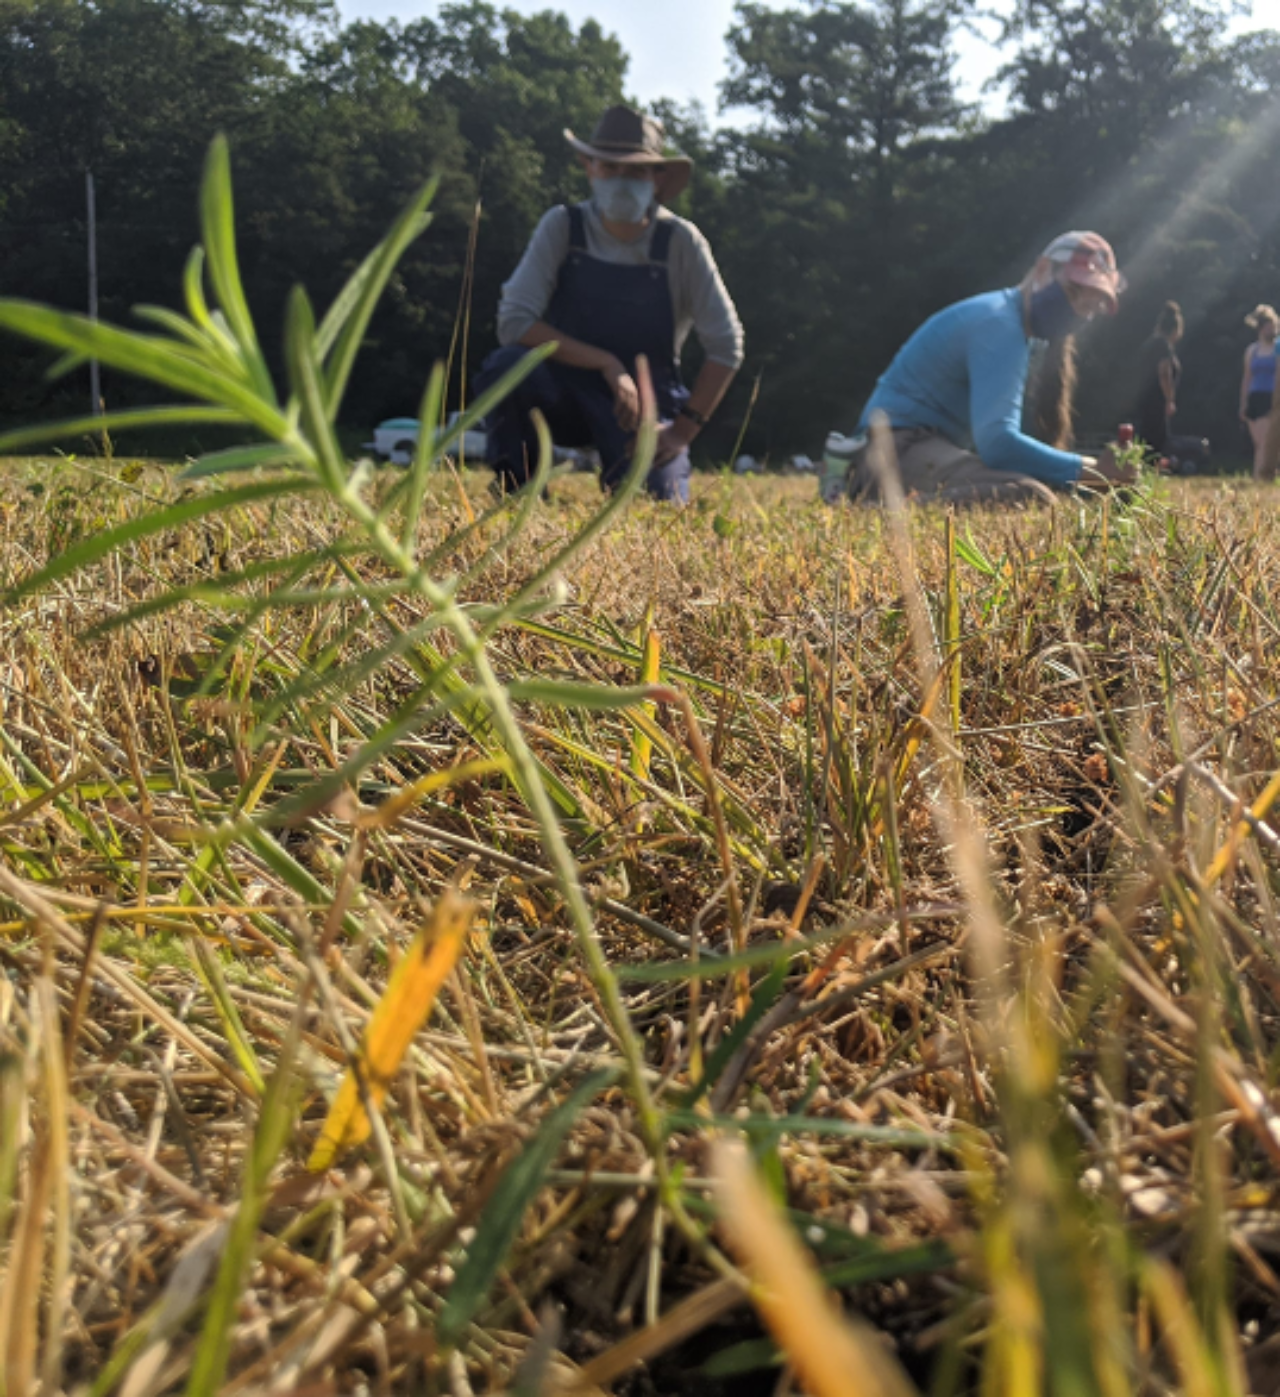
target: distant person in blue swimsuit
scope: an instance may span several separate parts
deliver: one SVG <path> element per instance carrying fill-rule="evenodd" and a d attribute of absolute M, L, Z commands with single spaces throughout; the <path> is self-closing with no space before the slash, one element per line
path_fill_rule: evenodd
<path fill-rule="evenodd" d="M 638 356 L 646 355 L 654 386 L 660 430 L 647 488 L 655 498 L 685 502 L 689 492 L 689 446 L 717 407 L 743 358 L 743 330 L 705 239 L 695 226 L 664 208 L 690 181 L 691 161 L 665 152 L 663 123 L 626 107 L 616 105 L 605 112 L 588 142 L 564 132 L 591 182 L 590 200 L 553 208 L 543 216 L 516 270 L 503 287 L 498 313 L 499 348 L 487 358 L 475 383 L 478 391 L 492 384 L 532 348 L 554 340 L 559 347 L 491 415 L 487 454 L 501 488 L 519 488 L 537 466 L 538 442 L 529 413 L 539 409 L 558 445 L 597 448 L 606 490 L 618 485 L 629 467 L 640 410 L 635 367 Z M 696 332 L 706 357 L 691 392 L 680 375 L 680 352 L 691 329 Z"/>
<path fill-rule="evenodd" d="M 1070 451 L 1074 381 L 1074 335 L 1098 313 L 1115 314 L 1124 284 L 1110 245 L 1095 232 L 1071 232 L 1054 239 L 1019 286 L 971 297 L 935 314 L 909 339 L 880 379 L 862 415 L 858 430 L 866 431 L 877 412 L 889 420 L 904 491 L 908 497 L 963 503 L 1052 501 L 1054 491 L 1082 483 L 1099 488 L 1131 479 L 1108 449 L 1095 458 Z M 1034 437 L 1022 428 L 1024 397 L 1034 341 L 1048 342 L 1039 383 Z M 854 454 L 847 479 L 850 494 L 861 499 L 877 499 L 880 485 L 864 448 Z"/>
<path fill-rule="evenodd" d="M 1257 330 L 1257 339 L 1245 351 L 1240 403 L 1240 418 L 1248 427 L 1254 446 L 1254 479 L 1271 481 L 1275 475 L 1275 462 L 1268 464 L 1266 457 L 1267 438 L 1275 393 L 1277 354 L 1277 332 L 1280 327 L 1280 317 L 1271 305 L 1259 304 L 1244 322 Z"/>

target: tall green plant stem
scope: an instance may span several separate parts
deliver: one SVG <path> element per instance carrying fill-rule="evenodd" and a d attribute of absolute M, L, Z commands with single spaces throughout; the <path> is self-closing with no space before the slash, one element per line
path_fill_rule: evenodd
<path fill-rule="evenodd" d="M 382 517 L 365 501 L 360 492 L 359 472 L 338 482 L 333 498 L 366 533 L 387 565 L 397 570 L 408 585 L 436 610 L 445 626 L 453 633 L 466 661 L 472 666 L 478 686 L 490 706 L 495 726 L 512 762 L 523 797 L 528 801 L 541 831 L 547 853 L 568 909 L 575 936 L 623 1057 L 631 1091 L 640 1114 L 642 1130 L 660 1179 L 665 1179 L 663 1130 L 659 1113 L 646 1080 L 642 1049 L 621 999 L 617 981 L 596 936 L 591 910 L 580 885 L 574 860 L 530 750 L 501 683 L 489 663 L 485 645 L 449 589 L 420 571 L 409 548 L 393 535 Z"/>

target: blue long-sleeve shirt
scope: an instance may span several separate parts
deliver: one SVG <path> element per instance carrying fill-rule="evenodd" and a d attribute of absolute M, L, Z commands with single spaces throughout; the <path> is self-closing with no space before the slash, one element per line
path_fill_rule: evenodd
<path fill-rule="evenodd" d="M 1030 345 L 1024 328 L 1021 292 L 1016 287 L 971 297 L 936 313 L 913 334 L 882 375 L 862 415 L 860 427 L 865 430 L 874 411 L 883 411 L 894 428 L 931 428 L 960 446 L 972 447 L 988 467 L 1025 474 L 1051 485 L 1064 486 L 1079 480 L 1083 464 L 1080 455 L 1055 449 L 1023 433 L 1021 425 L 1024 393 L 1030 360 Z"/>

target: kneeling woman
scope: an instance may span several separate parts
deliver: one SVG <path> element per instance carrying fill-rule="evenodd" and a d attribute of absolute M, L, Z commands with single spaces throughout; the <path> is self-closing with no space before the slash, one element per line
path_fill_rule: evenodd
<path fill-rule="evenodd" d="M 1094 232 L 1071 232 L 1054 239 L 1019 286 L 972 297 L 933 315 L 904 345 L 878 383 L 863 413 L 860 430 L 866 431 L 876 413 L 884 414 L 891 427 L 905 495 L 955 502 L 1052 500 L 1054 491 L 1080 483 L 1103 485 L 1129 479 L 1108 450 L 1096 459 L 1063 449 L 1071 437 L 1071 402 L 1074 383 L 1074 334 L 1099 312 L 1114 314 L 1125 284 L 1108 243 Z M 1037 427 L 1052 445 L 1022 431 L 1023 401 L 1034 339 L 1048 342 Z M 863 450 L 851 462 L 849 493 L 864 500 L 878 497 L 879 483 Z"/>

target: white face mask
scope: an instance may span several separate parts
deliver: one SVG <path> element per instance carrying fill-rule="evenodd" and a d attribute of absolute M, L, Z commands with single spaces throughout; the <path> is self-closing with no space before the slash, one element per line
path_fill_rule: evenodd
<path fill-rule="evenodd" d="M 652 180 L 615 176 L 592 179 L 591 184 L 596 204 L 603 217 L 612 221 L 627 223 L 639 223 L 644 219 L 654 199 L 655 188 Z"/>

